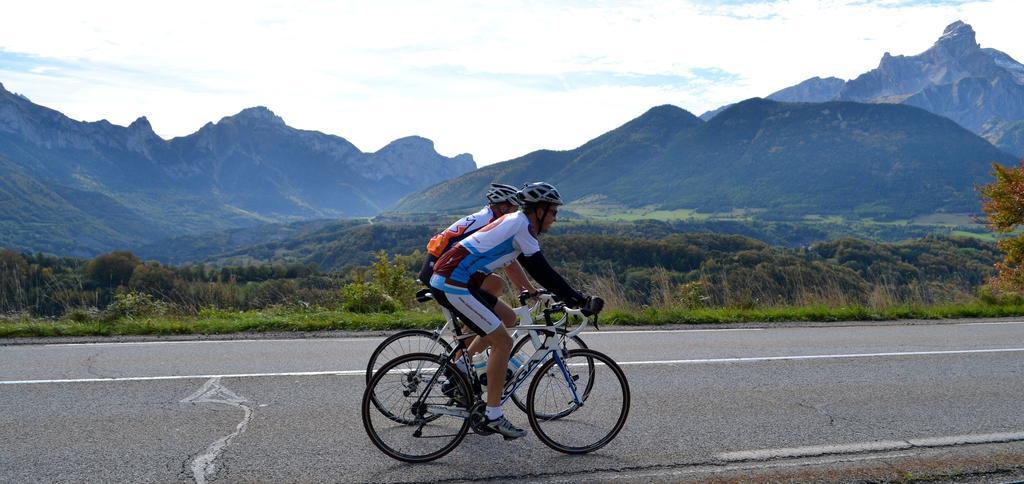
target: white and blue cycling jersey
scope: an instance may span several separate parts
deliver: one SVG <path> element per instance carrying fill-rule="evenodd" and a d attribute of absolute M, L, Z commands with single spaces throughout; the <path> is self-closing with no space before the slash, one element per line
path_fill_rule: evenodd
<path fill-rule="evenodd" d="M 501 217 L 461 241 L 446 252 L 442 256 L 434 265 L 434 274 L 430 281 L 431 286 L 448 293 L 466 295 L 470 277 L 477 272 L 488 274 L 511 263 L 521 254 L 529 257 L 541 250 L 537 240 L 530 232 L 530 221 L 523 212 L 515 212 Z"/>

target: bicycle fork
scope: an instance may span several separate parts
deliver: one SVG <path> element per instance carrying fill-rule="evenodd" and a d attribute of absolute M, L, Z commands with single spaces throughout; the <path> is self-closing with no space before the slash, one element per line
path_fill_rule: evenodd
<path fill-rule="evenodd" d="M 556 364 L 559 368 L 573 396 L 573 402 L 569 403 L 574 403 L 579 407 L 583 407 L 583 402 L 579 397 L 575 381 L 577 377 L 572 376 L 569 372 L 567 366 L 557 350 L 552 355 Z"/>

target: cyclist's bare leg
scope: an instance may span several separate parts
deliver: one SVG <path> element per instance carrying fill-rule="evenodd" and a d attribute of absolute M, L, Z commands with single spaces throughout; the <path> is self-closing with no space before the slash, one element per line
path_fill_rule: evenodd
<path fill-rule="evenodd" d="M 500 298 L 504 290 L 505 282 L 500 276 L 492 273 L 487 275 L 483 282 L 481 284 L 480 288 L 486 292 L 498 298 Z"/>
<path fill-rule="evenodd" d="M 491 346 L 491 354 L 488 360 L 487 373 L 488 380 L 487 391 L 487 406 L 492 407 L 499 407 L 501 403 L 501 397 L 504 387 L 508 362 L 512 349 L 513 341 L 506 328 L 500 327 L 485 337 L 477 338 Z"/>

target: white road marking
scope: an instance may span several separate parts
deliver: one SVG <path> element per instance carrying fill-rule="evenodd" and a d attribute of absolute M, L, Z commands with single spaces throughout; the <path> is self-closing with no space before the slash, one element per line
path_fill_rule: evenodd
<path fill-rule="evenodd" d="M 957 323 L 957 325 L 963 325 L 967 326 L 978 325 L 1011 325 L 1024 324 L 1024 321 L 1014 321 L 1012 322 L 987 322 L 965 323 Z"/>
<path fill-rule="evenodd" d="M 718 460 L 729 462 L 791 458 L 810 457 L 824 455 L 853 453 L 876 452 L 911 449 L 917 447 L 941 447 L 966 444 L 1000 443 L 1020 441 L 1024 440 L 1024 432 L 1011 432 L 1007 433 L 980 434 L 922 438 L 915 438 L 898 441 L 882 441 L 823 445 L 789 448 L 763 449 L 720 453 L 715 456 Z"/>
<path fill-rule="evenodd" d="M 365 337 L 337 338 L 305 338 L 283 339 L 242 339 L 220 340 L 186 340 L 164 341 L 119 342 L 77 343 L 64 343 L 44 344 L 39 346 L 46 347 L 64 347 L 87 346 L 133 346 L 156 345 L 197 344 L 215 344 L 238 343 L 267 342 L 350 342 L 354 341 L 375 342 L 377 338 L 369 336 Z"/>
<path fill-rule="evenodd" d="M 242 434 L 253 417 L 253 409 L 245 404 L 246 400 L 220 384 L 220 377 L 213 377 L 207 383 L 192 395 L 182 400 L 181 403 L 209 403 L 229 405 L 241 408 L 244 412 L 243 420 L 237 425 L 235 431 L 217 440 L 208 446 L 205 451 L 194 459 L 191 466 L 194 478 L 197 484 L 206 484 L 207 478 L 216 473 L 213 464 L 216 459 L 231 442 L 236 437 Z"/>
<path fill-rule="evenodd" d="M 895 352 L 852 354 L 801 355 L 754 357 L 743 357 L 707 359 L 669 360 L 645 361 L 617 362 L 620 366 L 631 365 L 648 365 L 695 364 L 718 363 L 774 361 L 797 360 L 837 359 L 885 357 L 968 354 L 991 353 L 1024 352 L 1024 348 L 1007 348 L 1003 349 L 952 350 L 923 351 L 913 352 Z"/>
<path fill-rule="evenodd" d="M 763 331 L 767 328 L 722 328 L 718 329 L 688 329 L 666 330 L 602 330 L 588 331 L 581 333 L 588 337 L 606 335 L 631 334 L 646 334 L 669 333 L 674 333 L 685 334 L 701 332 L 732 332 L 755 331 Z"/>
<path fill-rule="evenodd" d="M 586 478 L 603 482 L 626 481 L 652 481 L 656 479 L 660 481 L 681 481 L 680 477 L 689 476 L 688 482 L 694 480 L 692 476 L 708 474 L 722 474 L 739 471 L 781 469 L 797 466 L 808 466 L 807 461 L 783 462 L 735 463 L 703 463 L 681 464 L 679 468 L 657 469 L 638 471 L 596 471 L 586 475 Z M 813 464 L 824 465 L 840 463 L 857 462 L 905 457 L 913 455 L 912 453 L 889 453 L 882 455 L 863 455 L 857 456 L 823 457 L 816 460 Z M 581 481 L 581 475 L 576 475 L 571 478 L 545 481 L 546 482 L 568 482 L 577 483 Z"/>
<path fill-rule="evenodd" d="M 1004 348 L 1000 349 L 952 350 L 851 354 L 811 355 L 802 355 L 700 359 L 673 360 L 631 361 L 616 362 L 621 366 L 646 365 L 711 364 L 795 360 L 840 359 L 882 357 L 926 356 L 933 355 L 979 354 L 1024 352 L 1024 348 Z M 136 381 L 174 380 L 222 378 L 269 377 L 294 376 L 358 376 L 365 375 L 365 369 L 359 370 L 339 370 L 296 372 L 278 372 L 210 375 L 181 375 L 69 379 L 10 380 L 0 381 L 0 385 L 35 384 L 80 383 Z"/>
<path fill-rule="evenodd" d="M 56 379 L 0 381 L 0 385 L 62 383 L 85 383 L 131 381 L 185 380 L 192 379 L 261 377 L 286 376 L 318 376 L 325 375 L 348 376 L 365 375 L 366 369 L 361 370 L 343 370 L 300 372 L 251 373 L 241 374 L 197 375 L 146 376 L 132 377 L 91 378 L 77 379 Z"/>
<path fill-rule="evenodd" d="M 789 448 L 763 449 L 720 453 L 715 456 L 719 460 L 729 462 L 755 460 L 765 460 L 783 458 L 809 457 L 822 455 L 852 453 L 875 452 L 910 449 L 914 446 L 906 441 L 878 441 L 859 443 L 824 445 Z"/>
<path fill-rule="evenodd" d="M 917 447 L 938 447 L 954 445 L 1010 442 L 1024 440 L 1024 432 L 1010 432 L 1006 433 L 980 434 L 925 438 L 907 439 L 910 443 Z"/>

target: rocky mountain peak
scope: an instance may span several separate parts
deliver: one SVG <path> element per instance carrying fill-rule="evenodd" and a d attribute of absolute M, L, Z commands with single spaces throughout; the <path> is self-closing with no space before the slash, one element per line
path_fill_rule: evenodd
<path fill-rule="evenodd" d="M 959 20 L 958 20 L 945 28 L 942 34 L 931 49 L 941 51 L 953 57 L 960 57 L 980 49 L 980 45 L 976 42 L 976 36 L 975 32 L 971 26 Z"/>
<path fill-rule="evenodd" d="M 422 151 L 437 154 L 432 140 L 418 136 L 407 136 L 393 141 L 377 152 L 377 153 L 391 151 L 412 150 Z"/>
<path fill-rule="evenodd" d="M 937 42 L 956 42 L 967 41 L 973 43 L 975 42 L 975 32 L 971 26 L 958 19 L 945 28 L 942 35 Z"/>
<path fill-rule="evenodd" d="M 414 175 L 420 180 L 436 183 L 476 169 L 476 165 L 471 155 L 465 154 L 450 158 L 437 153 L 433 140 L 417 136 L 407 136 L 393 141 L 373 154 L 367 161 L 365 171 L 368 177 L 377 179 L 389 177 L 412 183 Z"/>
<path fill-rule="evenodd" d="M 146 117 L 142 116 L 137 119 L 130 124 L 128 128 L 135 131 L 152 131 L 152 127 L 150 123 Z"/>
<path fill-rule="evenodd" d="M 2 83 L 0 83 L 0 100 L 7 99 L 13 99 L 15 98 L 28 99 L 23 96 L 17 93 L 12 92 L 5 89 Z"/>
<path fill-rule="evenodd" d="M 220 122 L 237 122 L 249 124 L 268 124 L 273 125 L 286 126 L 284 120 L 269 109 L 263 106 L 257 106 L 244 109 L 237 114 L 233 116 L 222 118 Z"/>
<path fill-rule="evenodd" d="M 1014 138 L 1004 131 L 1019 122 L 1024 122 L 1024 66 L 1009 55 L 993 48 L 983 48 L 978 44 L 974 28 L 958 19 L 947 26 L 931 47 L 917 55 L 894 55 L 885 51 L 877 68 L 864 73 L 847 82 L 834 78 L 812 78 L 771 94 L 768 99 L 789 102 L 821 102 L 834 100 L 867 103 L 895 103 L 912 105 L 946 117 L 994 142 Z M 1024 158 L 1024 146 L 1011 143 L 996 145 Z M 730 106 L 725 106 L 702 115 L 701 119 L 710 120 Z"/>

